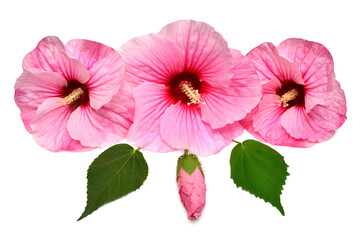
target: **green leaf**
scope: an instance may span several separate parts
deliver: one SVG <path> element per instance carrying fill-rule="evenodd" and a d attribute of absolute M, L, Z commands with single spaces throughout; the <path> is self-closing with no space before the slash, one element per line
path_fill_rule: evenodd
<path fill-rule="evenodd" d="M 230 159 L 231 173 L 231 177 L 234 181 L 237 187 L 239 187 L 270 203 L 280 211 L 283 216 L 284 214 L 284 210 L 281 204 L 280 199 L 281 192 L 283 188 L 282 187 L 285 183 L 286 177 L 290 175 L 287 171 L 288 166 L 285 162 L 283 156 L 268 146 L 257 141 L 251 140 L 247 140 L 242 143 L 237 144 L 232 151 Z"/>
<path fill-rule="evenodd" d="M 146 179 L 148 174 L 148 166 L 141 152 L 134 150 L 129 144 L 117 144 L 107 149 L 96 158 L 89 167 L 87 175 L 88 182 L 87 199 L 87 204 L 85 209 L 78 221 L 89 215 L 103 205 L 120 198 L 138 189 Z"/>

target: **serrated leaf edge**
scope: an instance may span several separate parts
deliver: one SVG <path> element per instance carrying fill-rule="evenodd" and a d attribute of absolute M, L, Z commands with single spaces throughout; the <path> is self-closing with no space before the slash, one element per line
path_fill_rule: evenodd
<path fill-rule="evenodd" d="M 109 202 L 105 203 L 92 211 L 90 213 L 86 214 L 86 207 L 87 209 L 89 199 L 88 198 L 89 195 L 88 190 L 89 192 L 88 183 L 89 179 L 87 178 L 87 192 L 86 190 L 87 198 L 86 205 L 84 211 L 81 216 L 76 220 L 79 221 L 86 217 L 90 215 L 98 209 L 103 206 L 109 203 L 117 200 L 133 192 L 136 192 L 143 184 L 146 180 L 148 176 L 148 170 L 145 178 L 143 182 L 139 187 L 128 193 L 116 199 Z M 140 148 L 136 149 L 132 149 L 134 150 L 127 155 L 134 155 L 135 157 L 136 152 L 142 153 L 139 150 Z M 123 165 L 119 170 L 117 174 L 121 171 L 121 170 L 127 163 L 131 158 L 130 156 L 129 158 Z M 106 189 L 112 180 L 116 175 L 115 173 L 114 176 L 110 181 L 109 181 L 104 189 Z M 93 163 L 91 163 L 87 171 L 87 175 L 88 176 L 90 168 L 92 164 Z M 102 153 L 96 158 L 95 158 L 93 162 L 99 157 Z M 100 194 L 101 197 L 105 190 Z M 96 205 L 95 203 L 91 205 L 93 206 Z M 148 167 L 146 160 L 145 162 Z M 99 201 L 98 199 L 97 201 Z"/>
<path fill-rule="evenodd" d="M 286 166 L 286 173 L 284 181 L 280 188 L 280 196 L 279 195 L 280 200 L 279 202 L 280 202 L 281 209 L 274 205 L 270 202 L 262 198 L 258 195 L 249 191 L 249 190 L 244 188 L 239 184 L 237 184 L 232 176 L 231 177 L 231 178 L 236 186 L 237 188 L 241 188 L 241 189 L 258 198 L 264 201 L 265 202 L 270 204 L 274 207 L 279 210 L 280 213 L 284 216 L 285 216 L 285 213 L 283 207 L 281 203 L 281 199 L 280 197 L 282 195 L 282 191 L 285 189 L 283 187 L 286 183 L 287 177 L 291 175 L 288 172 L 288 167 L 289 167 L 286 163 L 283 156 L 280 154 L 278 155 L 281 155 L 282 159 L 284 162 Z M 239 142 L 233 149 L 237 146 L 240 145 L 242 145 L 243 144 Z M 245 153 L 246 155 L 246 152 L 244 148 L 243 148 Z M 273 149 L 273 150 L 277 152 L 277 151 Z M 244 173 L 247 171 L 243 171 Z M 249 159 L 251 158 L 249 157 L 248 157 Z M 245 140 L 248 141 L 250 140 Z M 256 140 L 251 140 L 254 141 Z"/>

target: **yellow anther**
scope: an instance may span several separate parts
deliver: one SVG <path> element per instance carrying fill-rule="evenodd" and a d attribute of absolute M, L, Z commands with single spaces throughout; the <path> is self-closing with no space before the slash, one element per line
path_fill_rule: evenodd
<path fill-rule="evenodd" d="M 201 95 L 197 89 L 196 90 L 192 87 L 190 83 L 186 81 L 185 81 L 180 84 L 182 92 L 189 98 L 190 102 L 186 103 L 189 105 L 192 104 L 197 104 L 202 103 L 200 104 L 205 104 L 205 102 L 201 100 Z"/>
<path fill-rule="evenodd" d="M 283 105 L 283 107 L 287 107 L 289 106 L 288 102 L 295 99 L 298 95 L 299 94 L 297 90 L 296 89 L 292 89 L 281 96 L 281 100 L 277 101 L 279 102 L 279 106 Z"/>
<path fill-rule="evenodd" d="M 84 92 L 81 88 L 78 88 L 74 90 L 67 96 L 62 100 L 61 99 L 60 105 L 68 105 L 72 103 L 80 98 Z"/>

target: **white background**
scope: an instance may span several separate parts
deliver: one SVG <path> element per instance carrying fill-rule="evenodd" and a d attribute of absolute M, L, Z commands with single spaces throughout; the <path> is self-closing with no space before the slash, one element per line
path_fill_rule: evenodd
<path fill-rule="evenodd" d="M 359 227 L 360 203 L 360 159 L 359 155 L 360 97 L 360 25 L 359 8 L 354 1 L 256 1 L 252 0 L 242 1 L 184 1 L 90 1 L 14 1 L 1 1 L 0 8 L 0 77 L 1 116 L 0 133 L 1 148 L 0 183 L 0 239 L 193 239 L 197 238 L 234 239 L 360 239 Z M 53 153 L 40 148 L 26 131 L 19 116 L 20 112 L 13 100 L 15 79 L 22 73 L 22 59 L 46 35 L 57 35 L 64 43 L 71 39 L 82 38 L 98 41 L 117 49 L 127 40 L 137 36 L 159 31 L 166 24 L 176 20 L 189 18 L 207 22 L 222 34 L 232 48 L 240 49 L 244 54 L 263 42 L 269 41 L 277 45 L 288 37 L 299 37 L 323 43 L 334 56 L 336 77 L 345 91 L 348 103 L 348 119 L 331 140 L 308 149 L 273 147 L 285 156 L 291 174 L 287 179 L 281 199 L 285 210 L 285 218 L 269 204 L 235 187 L 230 177 L 229 156 L 233 145 L 228 146 L 219 154 L 202 159 L 207 185 L 207 203 L 200 220 L 193 222 L 189 221 L 178 196 L 175 175 L 176 162 L 181 153 L 158 154 L 144 151 L 149 167 L 149 175 L 141 189 L 115 202 L 108 204 L 81 221 L 76 221 L 83 211 L 86 201 L 86 171 L 92 160 L 100 154 L 101 149 L 85 153 Z M 242 141 L 251 137 L 248 133 L 236 139 Z"/>

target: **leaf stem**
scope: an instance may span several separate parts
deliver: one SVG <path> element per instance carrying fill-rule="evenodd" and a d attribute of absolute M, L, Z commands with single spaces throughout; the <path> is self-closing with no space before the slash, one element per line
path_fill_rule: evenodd
<path fill-rule="evenodd" d="M 235 140 L 231 140 L 236 143 L 240 144 L 242 143 Z"/>
<path fill-rule="evenodd" d="M 187 156 L 188 154 L 188 150 L 186 148 L 184 151 L 184 155 Z"/>
<path fill-rule="evenodd" d="M 141 148 L 140 147 L 138 148 L 135 150 L 134 149 L 135 152 L 140 150 Z"/>

